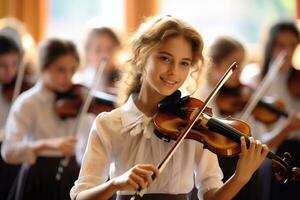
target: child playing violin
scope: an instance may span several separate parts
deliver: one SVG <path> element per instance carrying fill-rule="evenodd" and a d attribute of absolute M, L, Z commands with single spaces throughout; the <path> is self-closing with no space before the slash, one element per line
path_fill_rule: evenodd
<path fill-rule="evenodd" d="M 39 82 L 31 89 L 21 94 L 13 104 L 8 117 L 2 151 L 3 158 L 6 162 L 16 164 L 22 164 L 18 180 L 16 199 L 26 199 L 30 200 L 39 199 L 69 199 L 69 192 L 79 172 L 79 167 L 74 155 L 80 155 L 78 151 L 81 143 L 81 139 L 85 138 L 91 122 L 94 118 L 91 116 L 84 117 L 85 127 L 80 127 L 78 133 L 74 133 L 74 127 L 77 123 L 74 118 L 62 119 L 54 112 L 55 96 L 56 92 L 67 92 L 72 86 L 71 79 L 79 64 L 79 57 L 75 46 L 72 42 L 56 39 L 48 39 L 41 44 L 39 51 L 39 65 L 41 68 L 41 76 Z M 55 178 L 60 161 L 66 157 L 70 159 L 68 166 L 66 166 L 59 181 Z"/>
<path fill-rule="evenodd" d="M 262 80 L 271 68 L 271 62 L 283 51 L 285 51 L 286 55 L 283 63 L 278 73 L 269 88 L 266 94 L 282 99 L 289 114 L 287 119 L 282 117 L 274 126 L 274 129 L 268 133 L 264 135 L 266 141 L 268 141 L 270 148 L 276 149 L 277 154 L 281 155 L 285 152 L 290 152 L 292 156 L 291 165 L 299 167 L 300 165 L 300 156 L 299 152 L 300 140 L 300 109 L 299 98 L 293 95 L 288 88 L 288 81 L 290 76 L 296 72 L 292 60 L 296 48 L 300 41 L 300 34 L 296 25 L 293 22 L 285 21 L 275 23 L 270 29 L 264 51 L 264 57 L 261 71 L 258 77 L 253 78 L 252 82 Z M 287 185 L 283 185 L 273 180 L 271 185 L 266 179 L 266 186 L 272 185 L 271 188 L 270 199 L 295 199 L 298 194 L 299 187 L 299 183 L 291 183 Z M 267 164 L 262 167 L 266 170 Z M 272 166 L 268 166 L 269 172 Z"/>
<path fill-rule="evenodd" d="M 11 106 L 11 102 L 6 98 L 5 92 L 5 86 L 9 84 L 14 80 L 17 75 L 18 70 L 20 62 L 22 58 L 22 54 L 21 50 L 18 46 L 12 39 L 5 36 L 0 36 L 0 96 L 0 106 L 1 110 L 0 115 L 0 149 L 1 149 L 3 138 L 4 140 L 4 131 L 7 117 Z M 19 166 L 15 166 L 7 164 L 3 160 L 1 155 L 0 157 L 0 199 L 7 199 L 14 180 L 18 171 Z"/>
<path fill-rule="evenodd" d="M 199 191 L 199 197 L 207 200 L 218 199 L 232 199 L 248 181 L 264 159 L 268 152 L 268 148 L 252 138 L 250 148 L 246 149 L 245 140 L 241 138 L 241 153 L 235 173 L 224 185 L 222 181 L 222 172 L 219 167 L 216 155 L 209 151 L 203 149 L 203 145 L 195 141 L 187 140 L 179 147 L 163 172 L 159 173 L 157 166 L 174 143 L 174 142 L 167 143 L 161 140 L 153 134 L 153 123 L 152 118 L 157 111 L 158 102 L 175 92 L 185 81 L 192 72 L 201 73 L 203 58 L 202 52 L 203 46 L 202 38 L 196 30 L 188 24 L 170 16 L 165 16 L 151 19 L 142 24 L 131 40 L 132 48 L 132 56 L 130 60 L 131 69 L 125 77 L 121 89 L 124 104 L 118 108 L 108 113 L 101 113 L 95 121 L 90 134 L 79 177 L 71 191 L 71 197 L 78 200 L 99 199 L 109 199 L 113 194 L 118 193 L 117 200 L 130 199 L 130 195 L 140 188 L 148 188 L 148 192 L 144 195 L 144 199 L 187 199 L 187 194 L 193 188 L 194 182 L 193 177 L 195 173 L 195 181 Z M 157 175 L 157 180 L 152 182 L 151 173 Z M 106 182 L 109 171 L 111 180 Z M 114 169 L 109 167 L 112 162 Z"/>

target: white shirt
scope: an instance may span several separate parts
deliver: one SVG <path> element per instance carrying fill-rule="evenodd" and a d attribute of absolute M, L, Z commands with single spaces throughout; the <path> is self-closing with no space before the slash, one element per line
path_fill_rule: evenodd
<path fill-rule="evenodd" d="M 31 142 L 36 141 L 40 139 L 51 138 L 66 136 L 71 136 L 77 119 L 71 118 L 63 120 L 54 112 L 55 94 L 49 90 L 45 88 L 41 82 L 38 82 L 34 87 L 20 95 L 13 104 L 8 116 L 5 134 L 5 139 L 2 148 L 2 154 L 8 156 L 16 163 L 34 163 L 37 157 L 30 146 Z M 86 139 L 94 118 L 94 115 L 87 114 L 84 118 L 84 123 L 79 129 L 77 136 L 78 139 L 76 149 L 76 155 L 77 161 L 80 161 L 85 147 Z M 60 152 L 52 150 L 53 151 L 49 151 L 42 152 L 38 155 L 51 156 L 63 156 Z"/>
<path fill-rule="evenodd" d="M 11 104 L 11 103 L 6 100 L 2 94 L 2 84 L 0 84 L 0 141 L 1 143 L 4 136 L 4 133 L 6 121 L 9 111 Z"/>
<path fill-rule="evenodd" d="M 134 104 L 131 96 L 128 101 L 122 106 L 108 113 L 101 113 L 96 119 L 90 134 L 79 177 L 71 191 L 71 196 L 74 200 L 79 192 L 96 186 L 103 183 L 107 180 L 109 173 L 111 178 L 120 176 L 135 165 L 145 163 L 157 165 L 163 160 L 169 150 L 173 146 L 174 141 L 167 143 L 161 140 L 152 133 L 154 129 L 152 119 L 144 115 Z M 148 189 L 147 193 L 161 193 L 178 194 L 190 192 L 194 185 L 193 176 L 194 172 L 196 176 L 195 181 L 199 190 L 198 198 L 202 199 L 202 194 L 213 188 L 218 188 L 222 186 L 222 172 L 218 165 L 217 156 L 209 151 L 203 149 L 203 145 L 198 142 L 190 140 L 185 140 L 178 149 L 162 173 L 159 179 L 154 181 L 152 185 Z M 121 191 L 120 194 L 134 194 L 131 192 Z M 110 163 L 114 163 L 114 168 L 110 168 Z"/>

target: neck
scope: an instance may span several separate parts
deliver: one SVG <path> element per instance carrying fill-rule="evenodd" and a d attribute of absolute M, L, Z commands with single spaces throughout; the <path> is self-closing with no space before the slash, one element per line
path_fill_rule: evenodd
<path fill-rule="evenodd" d="M 143 112 L 146 116 L 151 117 L 157 112 L 157 106 L 158 104 L 165 96 L 158 94 L 156 91 L 152 90 L 146 89 L 146 87 L 142 85 L 141 89 L 138 95 L 134 100 L 135 103 L 139 110 Z"/>

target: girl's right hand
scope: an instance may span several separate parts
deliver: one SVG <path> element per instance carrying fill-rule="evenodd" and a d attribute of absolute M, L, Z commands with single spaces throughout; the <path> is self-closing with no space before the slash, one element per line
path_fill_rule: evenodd
<path fill-rule="evenodd" d="M 150 164 L 138 164 L 126 172 L 122 175 L 117 177 L 112 180 L 118 191 L 135 191 L 141 188 L 143 189 L 150 186 L 152 182 L 152 177 L 150 176 L 154 173 L 158 179 L 159 175 L 159 171 L 154 165 Z"/>

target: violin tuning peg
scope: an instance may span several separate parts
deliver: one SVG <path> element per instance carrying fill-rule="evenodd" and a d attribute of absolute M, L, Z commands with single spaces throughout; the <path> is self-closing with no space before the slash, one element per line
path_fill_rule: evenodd
<path fill-rule="evenodd" d="M 291 176 L 292 178 L 291 177 L 292 181 L 298 181 L 296 182 L 300 181 L 300 169 L 297 167 L 293 167 L 292 170 L 292 174 Z"/>
<path fill-rule="evenodd" d="M 283 155 L 283 160 L 288 163 L 290 163 L 292 158 L 291 154 L 289 152 L 285 152 Z"/>

